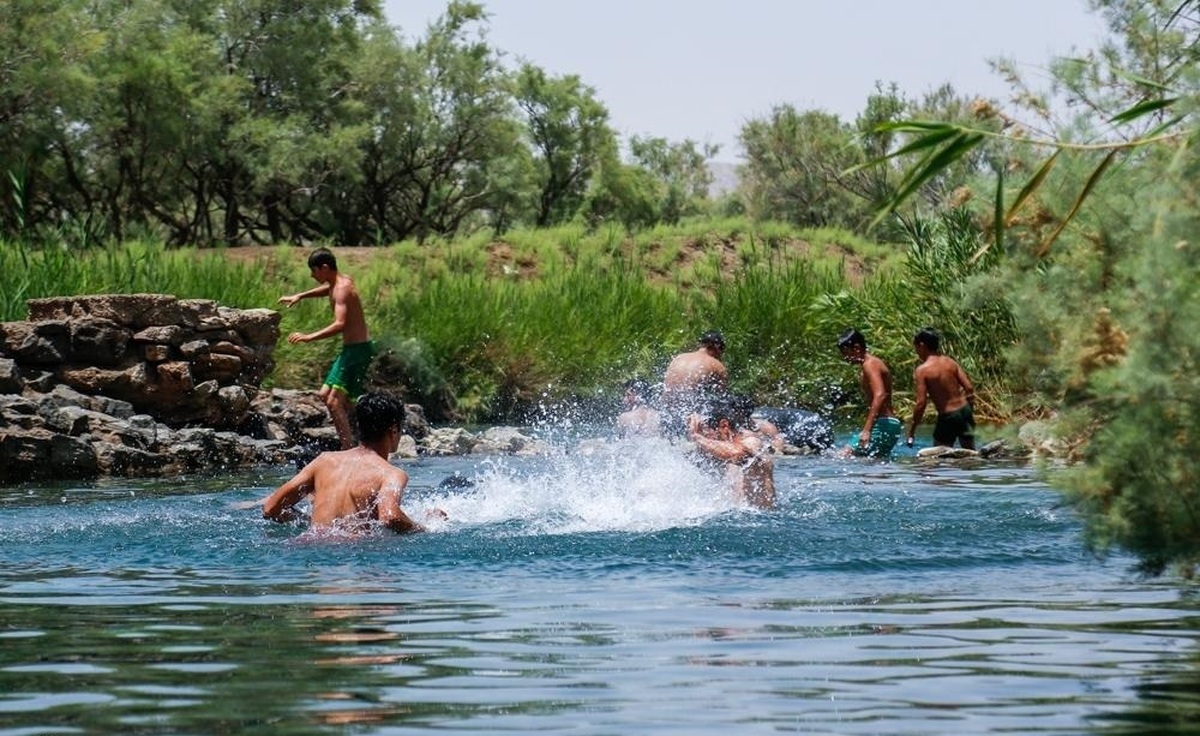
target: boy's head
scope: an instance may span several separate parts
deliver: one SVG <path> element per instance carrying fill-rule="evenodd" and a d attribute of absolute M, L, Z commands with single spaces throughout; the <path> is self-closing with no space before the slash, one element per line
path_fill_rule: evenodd
<path fill-rule="evenodd" d="M 365 443 L 376 442 L 384 438 L 387 432 L 394 427 L 401 431 L 405 422 L 405 406 L 397 397 L 377 392 L 369 392 L 360 397 L 355 406 L 355 415 L 361 440 Z"/>
<path fill-rule="evenodd" d="M 645 379 L 639 378 L 633 378 L 626 381 L 624 385 L 624 390 L 626 403 L 634 405 L 648 403 L 651 396 L 651 388 L 649 383 Z"/>
<path fill-rule="evenodd" d="M 697 339 L 700 346 L 711 348 L 721 353 L 725 352 L 726 346 L 723 335 L 718 331 L 713 330 L 704 333 Z"/>
<path fill-rule="evenodd" d="M 927 349 L 930 353 L 938 353 L 940 350 L 940 336 L 933 327 L 927 326 L 919 330 L 914 337 L 913 342 L 914 346 L 923 347 Z"/>
<path fill-rule="evenodd" d="M 865 337 L 857 329 L 851 328 L 842 333 L 837 342 L 838 348 L 844 360 L 851 362 L 862 362 L 862 357 L 865 355 L 867 348 Z"/>
<path fill-rule="evenodd" d="M 338 270 L 336 259 L 332 252 L 326 248 L 318 248 L 311 253 L 308 259 L 308 267 L 312 270 L 318 270 L 323 267 L 327 267 L 334 271 Z"/>
<path fill-rule="evenodd" d="M 729 395 L 714 401 L 709 405 L 705 420 L 705 424 L 712 429 L 719 429 L 722 422 L 726 422 L 731 432 L 748 426 L 753 408 L 753 402 L 749 397 L 738 395 Z"/>

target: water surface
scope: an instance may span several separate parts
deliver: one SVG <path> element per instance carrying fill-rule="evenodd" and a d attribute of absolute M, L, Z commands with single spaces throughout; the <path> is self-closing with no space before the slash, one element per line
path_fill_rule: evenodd
<path fill-rule="evenodd" d="M 299 525 L 274 525 L 236 506 L 268 493 L 291 473 L 288 467 L 211 477 L 0 488 L 0 734 L 148 733 L 394 733 L 755 734 L 1191 733 L 1200 710 L 1196 601 L 1178 582 L 1137 578 L 1127 557 L 1096 560 L 1082 549 L 1078 519 L 1026 466 L 1001 463 L 922 463 L 908 454 L 888 463 L 815 457 L 782 458 L 776 469 L 780 507 L 769 512 L 738 507 L 718 483 L 666 444 L 623 445 L 562 443 L 554 458 L 428 459 L 401 463 L 413 476 L 405 506 L 416 518 L 435 505 L 450 515 L 427 535 L 312 541 Z M 443 490 L 438 483 L 453 472 L 474 478 L 472 488 Z"/>

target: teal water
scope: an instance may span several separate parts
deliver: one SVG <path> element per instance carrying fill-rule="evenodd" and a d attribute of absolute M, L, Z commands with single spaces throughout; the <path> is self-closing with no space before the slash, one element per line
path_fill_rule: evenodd
<path fill-rule="evenodd" d="M 450 515 L 427 535 L 349 540 L 310 540 L 299 526 L 271 524 L 235 505 L 261 497 L 288 476 L 290 469 L 169 480 L 0 488 L 0 734 L 383 734 L 421 733 L 721 734 L 1050 734 L 1193 733 L 1200 708 L 1197 599 L 1175 581 L 1139 579 L 1124 556 L 1099 561 L 1083 551 L 1078 520 L 1028 467 L 1003 463 L 927 464 L 905 454 L 888 463 L 815 457 L 781 458 L 776 469 L 780 507 L 768 512 L 739 508 L 716 483 L 665 445 L 563 444 L 554 458 L 428 459 L 402 463 L 413 476 L 405 507 L 418 517 L 435 505 Z M 443 491 L 437 484 L 451 472 L 472 476 L 475 487 Z"/>

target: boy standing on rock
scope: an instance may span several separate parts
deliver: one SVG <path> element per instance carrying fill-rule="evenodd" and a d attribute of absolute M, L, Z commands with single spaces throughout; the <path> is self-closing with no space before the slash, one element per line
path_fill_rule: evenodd
<path fill-rule="evenodd" d="M 340 440 L 342 449 L 350 449 L 354 444 L 350 423 L 349 407 L 363 393 L 370 363 L 375 352 L 365 320 L 360 297 L 351 278 L 339 272 L 334 254 L 326 248 L 318 248 L 309 255 L 308 264 L 312 276 L 320 285 L 307 291 L 281 297 L 278 301 L 290 308 L 302 299 L 329 296 L 334 320 L 327 326 L 313 333 L 292 332 L 287 339 L 292 344 L 315 341 L 341 334 L 343 344 L 318 393 L 328 409 Z"/>

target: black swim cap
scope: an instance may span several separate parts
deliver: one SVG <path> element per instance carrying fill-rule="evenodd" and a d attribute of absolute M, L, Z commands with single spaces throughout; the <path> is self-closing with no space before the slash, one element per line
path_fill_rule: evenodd
<path fill-rule="evenodd" d="M 722 334 L 718 331 L 707 331 L 698 338 L 698 344 L 716 347 L 722 350 L 725 350 L 725 341 Z"/>

